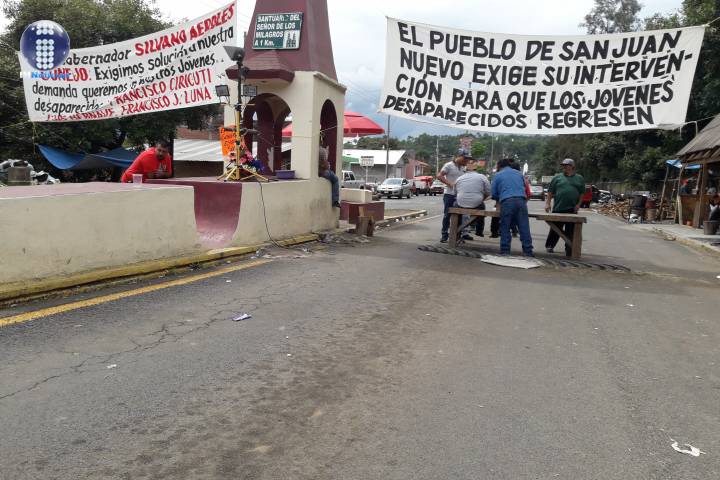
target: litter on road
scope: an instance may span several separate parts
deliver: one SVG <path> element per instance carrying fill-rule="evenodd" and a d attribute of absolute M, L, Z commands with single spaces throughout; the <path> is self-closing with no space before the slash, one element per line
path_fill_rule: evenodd
<path fill-rule="evenodd" d="M 540 267 L 541 265 L 538 261 L 530 258 L 490 255 L 483 255 L 480 260 L 485 263 L 501 266 L 524 269 L 531 269 Z"/>
<path fill-rule="evenodd" d="M 252 317 L 250 314 L 244 313 L 239 316 L 233 318 L 232 320 L 236 322 L 242 321 L 244 320 L 251 319 Z"/>
<path fill-rule="evenodd" d="M 117 367 L 117 364 L 112 364 L 105 367 L 108 369 L 113 369 Z"/>
<path fill-rule="evenodd" d="M 706 453 L 693 446 L 689 444 L 684 444 L 685 448 L 681 447 L 677 441 L 673 440 L 672 447 L 677 452 L 693 456 L 698 457 L 702 454 Z"/>

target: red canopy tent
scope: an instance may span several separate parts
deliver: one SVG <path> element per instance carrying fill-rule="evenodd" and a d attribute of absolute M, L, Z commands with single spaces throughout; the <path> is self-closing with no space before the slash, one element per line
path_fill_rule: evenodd
<path fill-rule="evenodd" d="M 349 111 L 345 111 L 344 115 L 343 130 L 343 136 L 347 137 L 352 136 L 358 136 L 377 135 L 385 133 L 384 129 L 372 120 L 358 113 Z M 292 123 L 282 129 L 282 136 L 287 138 L 292 136 Z"/>

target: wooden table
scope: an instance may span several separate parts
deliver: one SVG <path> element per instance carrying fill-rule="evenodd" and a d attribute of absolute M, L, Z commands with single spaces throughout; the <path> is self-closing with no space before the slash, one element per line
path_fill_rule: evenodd
<path fill-rule="evenodd" d="M 530 213 L 529 217 L 546 222 L 570 247 L 571 258 L 578 259 L 581 257 L 582 249 L 582 228 L 584 223 L 587 223 L 587 217 L 575 214 L 559 213 Z M 477 221 L 481 217 L 500 217 L 500 212 L 496 210 L 488 210 L 470 209 L 455 207 L 448 209 L 451 216 L 448 242 L 450 247 L 456 247 L 458 238 L 458 232 Z M 575 223 L 574 231 L 572 239 L 568 238 L 557 223 L 559 222 L 566 223 Z M 464 223 L 460 223 L 463 215 L 469 216 L 470 220 Z"/>

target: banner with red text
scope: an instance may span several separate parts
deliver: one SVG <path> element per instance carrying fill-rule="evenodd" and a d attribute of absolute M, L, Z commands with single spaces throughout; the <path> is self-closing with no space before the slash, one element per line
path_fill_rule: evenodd
<path fill-rule="evenodd" d="M 484 33 L 433 26 L 388 18 L 385 79 L 379 107 L 380 112 L 419 121 L 477 131 L 519 134 L 578 134 L 656 128 L 670 129 L 680 127 L 685 121 L 689 97 L 704 33 L 704 27 L 635 32 L 609 35 L 560 36 L 531 36 Z"/>
<path fill-rule="evenodd" d="M 236 46 L 236 4 L 233 2 L 213 12 L 183 24 L 135 39 L 96 47 L 71 50 L 63 65 L 49 72 L 36 72 L 19 54 L 27 108 L 31 122 L 59 122 L 106 119 L 218 103 L 214 86 L 227 83 L 226 69 L 233 64 L 222 48 L 227 45 Z"/>

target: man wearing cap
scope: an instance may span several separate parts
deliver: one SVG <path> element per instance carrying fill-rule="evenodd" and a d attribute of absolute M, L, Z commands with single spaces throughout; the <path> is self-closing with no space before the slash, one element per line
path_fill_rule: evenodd
<path fill-rule="evenodd" d="M 550 212 L 552 207 L 552 213 L 577 213 L 580 207 L 585 190 L 585 182 L 582 176 L 575 173 L 575 164 L 572 159 L 566 158 L 561 162 L 563 173 L 555 176 L 548 186 L 548 190 L 545 209 L 546 212 Z M 551 228 L 547 238 L 545 246 L 548 253 L 552 253 L 560 238 L 558 234 Z M 574 232 L 574 223 L 556 222 L 556 225 L 562 230 L 568 238 L 572 239 Z M 571 246 L 566 243 L 565 246 L 566 255 L 570 257 Z"/>
<path fill-rule="evenodd" d="M 450 220 L 449 208 L 455 204 L 456 200 L 456 193 L 455 184 L 458 179 L 463 173 L 468 160 L 472 159 L 471 155 L 464 149 L 459 149 L 453 161 L 446 163 L 442 168 L 436 178 L 441 181 L 445 186 L 443 198 L 444 208 L 444 214 L 442 223 L 441 238 L 440 242 L 444 243 L 448 241 Z M 466 234 L 461 237 L 466 240 L 473 240 L 472 236 Z"/>
<path fill-rule="evenodd" d="M 512 168 L 512 159 L 500 159 L 497 165 L 498 173 L 494 176 L 491 187 L 492 198 L 500 203 L 500 255 L 509 255 L 511 250 L 511 225 L 516 224 L 518 228 L 522 246 L 523 254 L 530 257 L 534 256 L 528 216 L 527 199 L 525 192 L 525 180 L 521 172 Z"/>

